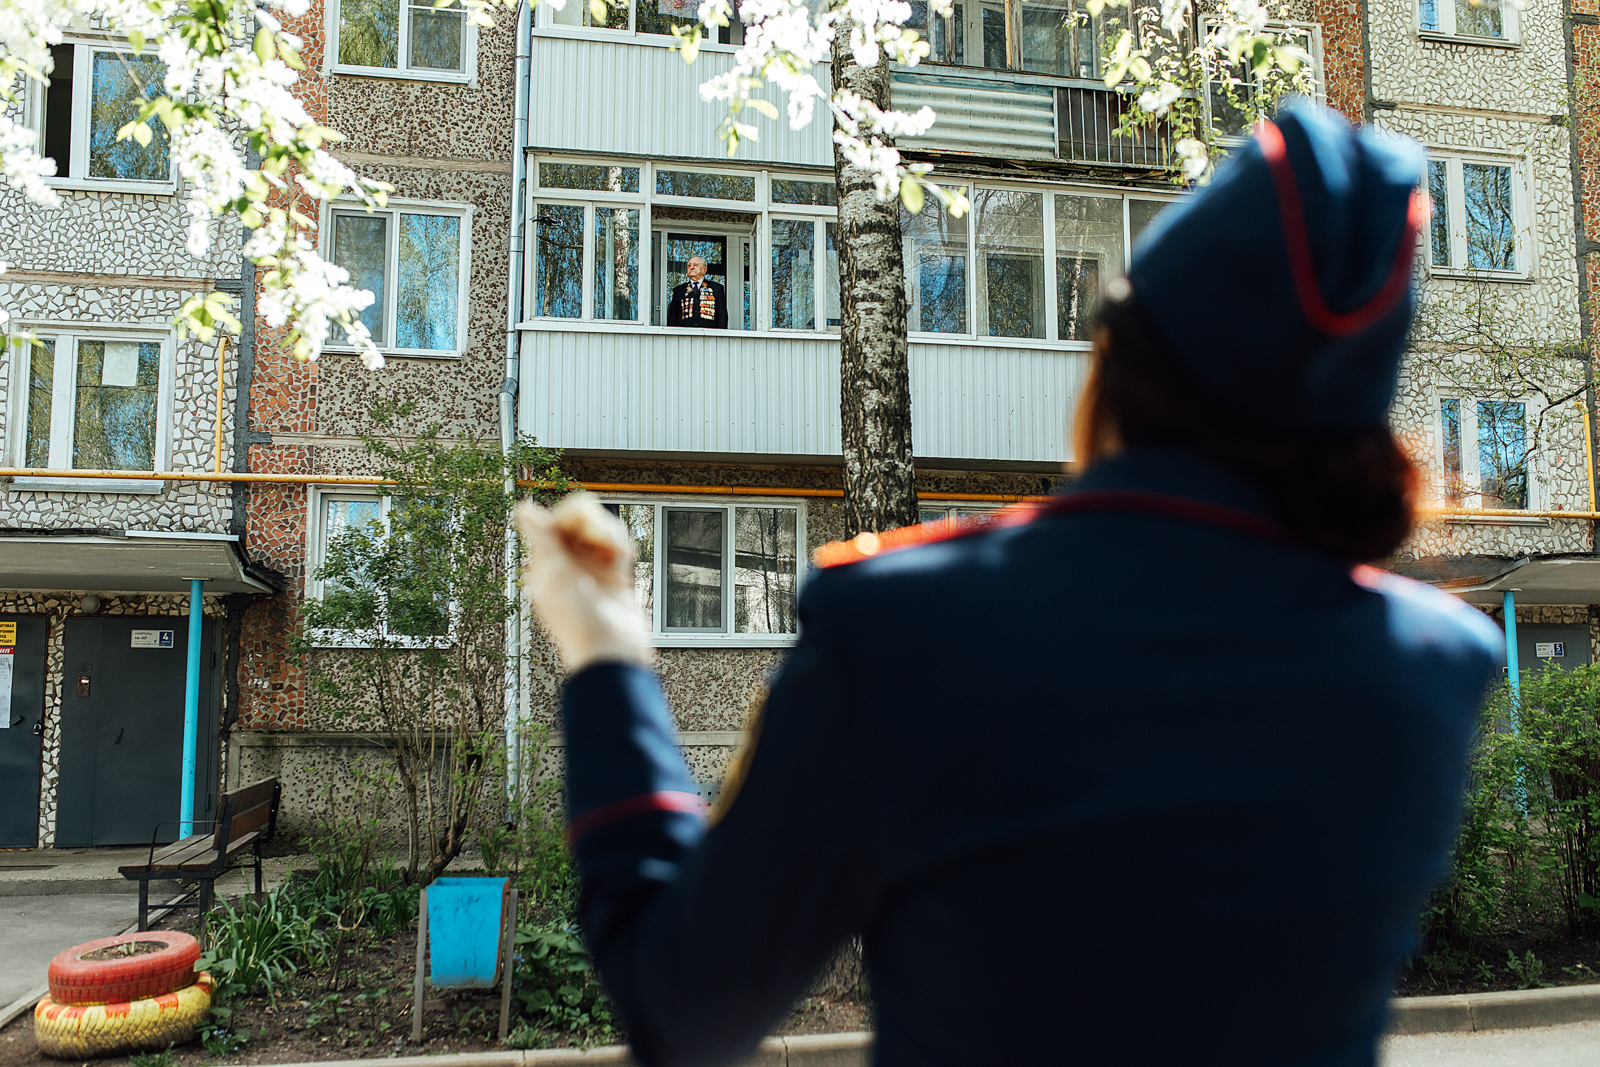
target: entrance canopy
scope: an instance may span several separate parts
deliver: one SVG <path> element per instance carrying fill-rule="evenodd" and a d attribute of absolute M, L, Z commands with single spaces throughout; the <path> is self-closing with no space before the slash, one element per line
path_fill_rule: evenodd
<path fill-rule="evenodd" d="M 0 533 L 0 589 L 67 590 L 103 593 L 188 593 L 191 579 L 204 579 L 206 593 L 273 593 L 276 587 L 268 573 L 247 561 L 235 535 L 221 534 L 129 530 L 120 532 L 57 534 L 30 531 Z"/>
<path fill-rule="evenodd" d="M 1428 582 L 1458 595 L 1470 603 L 1488 606 L 1501 604 L 1506 591 L 1514 592 L 1517 605 L 1577 605 L 1600 604 L 1600 555 L 1571 555 L 1536 558 L 1524 557 L 1435 557 L 1411 561 L 1392 568 L 1397 572 Z"/>

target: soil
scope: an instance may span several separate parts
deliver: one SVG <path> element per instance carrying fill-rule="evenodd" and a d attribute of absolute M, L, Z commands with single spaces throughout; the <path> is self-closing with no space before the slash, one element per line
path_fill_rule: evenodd
<path fill-rule="evenodd" d="M 417 933 L 411 928 L 347 956 L 338 976 L 325 972 L 295 974 L 275 992 L 232 1000 L 234 1031 L 251 1035 L 231 1053 L 208 1053 L 198 1041 L 179 1047 L 165 1067 L 296 1063 L 312 1061 L 472 1052 L 504 1048 L 497 1041 L 500 992 L 440 994 L 442 1006 L 424 1011 L 424 1042 L 410 1042 Z M 776 1032 L 781 1035 L 871 1030 L 870 1006 L 850 999 L 810 998 L 801 1002 Z M 35 1044 L 31 1016 L 26 1014 L 0 1031 L 0 1067 L 60 1067 L 61 1062 L 40 1055 Z M 539 1047 L 561 1047 L 580 1043 L 567 1034 L 540 1033 Z M 95 1061 L 112 1067 L 130 1063 L 126 1056 Z M 186 929 L 193 917 L 181 916 L 173 926 Z M 512 1030 L 520 1023 L 513 1012 Z"/>
<path fill-rule="evenodd" d="M 105 947 L 82 955 L 78 958 L 87 961 L 97 962 L 130 957 L 158 952 L 168 947 L 165 943 L 156 941 L 133 941 Z"/>
<path fill-rule="evenodd" d="M 1570 938 L 1562 931 L 1517 930 L 1479 939 L 1467 946 L 1440 946 L 1414 960 L 1402 973 L 1396 991 L 1399 996 L 1441 995 L 1600 983 L 1600 939 Z M 1510 966 L 1508 956 L 1516 958 L 1517 968 Z"/>

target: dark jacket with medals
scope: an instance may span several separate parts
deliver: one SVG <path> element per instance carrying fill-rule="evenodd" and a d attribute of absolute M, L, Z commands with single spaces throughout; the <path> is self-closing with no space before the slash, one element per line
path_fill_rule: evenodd
<path fill-rule="evenodd" d="M 673 289 L 667 310 L 667 325 L 671 327 L 686 327 L 724 329 L 728 328 L 728 316 L 726 295 L 724 287 L 707 279 L 702 279 L 698 284 L 691 282 L 682 283 Z"/>

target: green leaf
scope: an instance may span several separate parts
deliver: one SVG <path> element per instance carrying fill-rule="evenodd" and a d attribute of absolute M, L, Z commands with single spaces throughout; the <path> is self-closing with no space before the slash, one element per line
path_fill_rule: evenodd
<path fill-rule="evenodd" d="M 253 51 L 259 61 L 264 64 L 274 58 L 276 51 L 274 37 L 270 30 L 264 27 L 256 33 L 253 44 Z"/>
<path fill-rule="evenodd" d="M 907 210 L 913 214 L 919 214 L 924 205 L 925 195 L 920 183 L 913 180 L 904 180 L 901 185 L 901 198 Z"/>
<path fill-rule="evenodd" d="M 756 110 L 770 119 L 776 120 L 779 116 L 778 110 L 774 104 L 767 100 L 758 98 L 751 98 L 747 103 L 752 108 Z"/>
<path fill-rule="evenodd" d="M 590 14 L 595 23 L 603 25 L 608 21 L 608 8 L 605 0 L 589 0 L 589 8 Z"/>
<path fill-rule="evenodd" d="M 146 40 L 143 33 L 133 29 L 129 34 L 129 42 L 135 54 L 142 53 Z"/>

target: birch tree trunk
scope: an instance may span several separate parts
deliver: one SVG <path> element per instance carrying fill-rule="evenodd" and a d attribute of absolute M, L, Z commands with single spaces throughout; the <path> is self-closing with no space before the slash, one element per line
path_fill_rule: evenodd
<path fill-rule="evenodd" d="M 879 202 L 870 172 L 849 164 L 836 144 L 834 156 L 838 197 L 841 339 L 840 406 L 847 536 L 916 524 L 918 513 L 913 464 L 907 335 L 907 313 L 898 201 Z M 842 21 L 834 39 L 832 69 L 834 89 L 849 89 L 882 108 L 889 108 L 890 64 L 886 57 L 874 68 L 858 66 L 849 47 L 849 25 Z"/>

